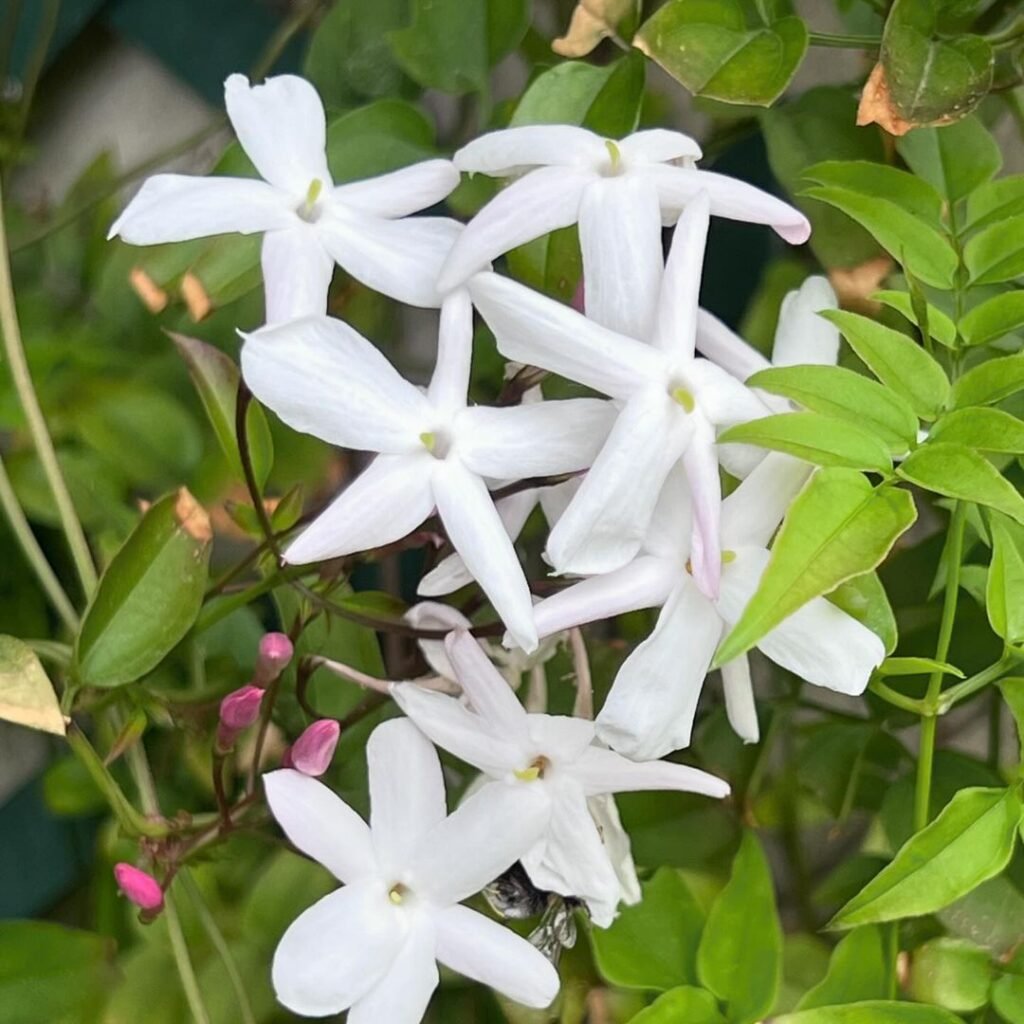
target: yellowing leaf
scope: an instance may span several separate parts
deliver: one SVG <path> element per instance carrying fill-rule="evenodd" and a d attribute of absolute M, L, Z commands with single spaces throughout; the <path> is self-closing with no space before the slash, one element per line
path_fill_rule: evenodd
<path fill-rule="evenodd" d="M 52 686 L 35 653 L 23 642 L 13 637 L 0 635 L 0 719 L 31 728 L 63 736 L 66 731 L 65 722 Z"/>

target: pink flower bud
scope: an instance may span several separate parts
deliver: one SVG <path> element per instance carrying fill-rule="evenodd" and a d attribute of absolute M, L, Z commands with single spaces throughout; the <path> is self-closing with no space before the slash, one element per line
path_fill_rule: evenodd
<path fill-rule="evenodd" d="M 129 864 L 121 862 L 115 865 L 113 871 L 117 885 L 127 899 L 143 910 L 152 912 L 161 910 L 164 900 L 162 888 L 156 879 L 147 873 Z"/>
<path fill-rule="evenodd" d="M 340 725 L 336 720 L 325 719 L 318 721 L 307 727 L 285 755 L 286 765 L 310 776 L 319 777 L 328 769 L 340 737 Z"/>
<path fill-rule="evenodd" d="M 288 636 L 282 633 L 272 632 L 264 635 L 260 641 L 258 658 L 254 674 L 254 685 L 265 687 L 277 679 L 290 662 L 294 654 L 294 647 Z"/>
<path fill-rule="evenodd" d="M 222 699 L 220 707 L 220 721 L 222 725 L 235 732 L 241 731 L 254 723 L 258 719 L 263 694 L 263 690 L 256 686 L 249 684 L 230 693 Z"/>

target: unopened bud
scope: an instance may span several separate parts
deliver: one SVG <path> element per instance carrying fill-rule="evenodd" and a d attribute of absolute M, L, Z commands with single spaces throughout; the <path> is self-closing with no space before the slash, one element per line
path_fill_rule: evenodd
<path fill-rule="evenodd" d="M 164 900 L 163 891 L 158 881 L 147 873 L 127 863 L 115 864 L 113 871 L 117 885 L 127 899 L 145 912 L 156 912 L 162 909 Z"/>
<path fill-rule="evenodd" d="M 258 657 L 253 681 L 256 686 L 265 688 L 277 679 L 290 662 L 294 654 L 294 648 L 291 640 L 286 634 L 275 632 L 264 634 L 260 642 Z"/>
<path fill-rule="evenodd" d="M 283 759 L 284 766 L 293 768 L 309 776 L 318 777 L 324 774 L 328 768 L 332 759 L 340 737 L 340 726 L 337 721 L 328 719 L 318 721 L 307 727 L 286 753 Z"/>
<path fill-rule="evenodd" d="M 264 691 L 258 686 L 249 684 L 233 691 L 222 699 L 220 707 L 220 716 L 217 734 L 217 745 L 220 750 L 225 752 L 231 749 L 239 733 L 254 723 L 259 716 Z"/>

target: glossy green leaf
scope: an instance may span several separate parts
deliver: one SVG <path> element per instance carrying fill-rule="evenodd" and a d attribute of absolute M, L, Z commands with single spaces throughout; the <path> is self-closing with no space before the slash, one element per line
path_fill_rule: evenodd
<path fill-rule="evenodd" d="M 967 229 L 975 230 L 1000 220 L 1004 220 L 1017 214 L 1024 213 L 1024 174 L 1017 174 L 996 179 L 981 186 L 969 196 L 967 204 Z"/>
<path fill-rule="evenodd" d="M 35 652 L 19 639 L 0 634 L 0 720 L 63 736 L 67 730 L 53 687 Z"/>
<path fill-rule="evenodd" d="M 930 303 L 927 303 L 928 332 L 932 338 L 947 347 L 952 348 L 956 345 L 957 331 L 956 326 L 949 316 Z M 912 296 L 907 292 L 883 290 L 874 293 L 871 298 L 888 306 L 898 312 L 916 328 L 919 327 Z"/>
<path fill-rule="evenodd" d="M 994 632 L 1011 644 L 1019 644 L 1024 638 L 1024 559 L 1009 530 L 994 516 L 991 524 L 993 551 L 987 582 L 986 607 L 990 623 Z"/>
<path fill-rule="evenodd" d="M 845 581 L 826 595 L 828 600 L 870 629 L 882 640 L 887 654 L 895 649 L 898 639 L 897 626 L 894 613 L 884 587 L 876 572 L 868 572 Z"/>
<path fill-rule="evenodd" d="M 85 616 L 75 649 L 75 673 L 80 682 L 91 686 L 108 687 L 132 682 L 152 670 L 183 637 L 197 617 L 205 589 L 212 534 L 208 515 L 184 487 L 154 503 L 106 569 Z"/>
<path fill-rule="evenodd" d="M 933 419 L 943 407 L 949 395 L 949 381 L 941 366 L 919 345 L 906 335 L 861 315 L 844 311 L 832 310 L 821 313 L 838 327 L 854 351 L 882 383 L 904 398 L 919 416 L 926 419 Z"/>
<path fill-rule="evenodd" d="M 979 1009 L 986 1004 L 994 973 L 992 963 L 987 951 L 966 940 L 948 937 L 939 937 L 923 944 L 913 951 L 910 962 L 909 993 L 916 1001 L 941 1006 L 957 1012 L 967 1012 Z"/>
<path fill-rule="evenodd" d="M 881 930 L 875 926 L 866 926 L 852 931 L 841 940 L 833 951 L 825 978 L 802 998 L 797 1006 L 798 1011 L 819 1007 L 883 999 L 890 993 L 891 959 Z"/>
<path fill-rule="evenodd" d="M 1019 454 L 1024 453 L 1024 422 L 1002 410 L 981 406 L 973 406 L 948 412 L 938 420 L 929 435 L 931 440 L 957 443 L 979 451 Z"/>
<path fill-rule="evenodd" d="M 691 986 L 683 986 L 665 993 L 638 1014 L 630 1019 L 629 1024 L 679 1024 L 684 1021 L 688 1024 L 726 1024 L 726 1020 L 719 1011 L 715 997 L 709 992 L 703 989 Z"/>
<path fill-rule="evenodd" d="M 748 22 L 746 10 L 740 0 L 670 0 L 642 25 L 632 43 L 696 95 L 725 102 L 768 106 L 776 100 L 789 83 L 803 59 L 808 43 L 807 27 L 799 17 L 785 16 L 759 23 Z"/>
<path fill-rule="evenodd" d="M 776 909 L 771 873 L 759 841 L 752 831 L 743 834 L 729 881 L 711 907 L 698 952 L 698 975 L 702 984 L 726 1004 L 728 1019 L 737 1024 L 761 1019 L 773 1006 L 781 979 L 782 953 L 782 933 Z"/>
<path fill-rule="evenodd" d="M 905 1002 L 879 1001 L 866 1001 L 840 1006 L 820 1007 L 774 1018 L 773 1024 L 963 1024 L 962 1019 L 943 1009 Z"/>
<path fill-rule="evenodd" d="M 877 670 L 881 676 L 896 677 L 918 675 L 929 675 L 934 672 L 938 672 L 958 678 L 963 679 L 965 674 L 954 665 L 928 658 L 920 657 L 888 657 Z"/>
<path fill-rule="evenodd" d="M 973 346 L 996 342 L 1006 335 L 1024 327 L 1024 291 L 1011 291 L 993 297 L 978 305 L 965 314 L 960 323 L 960 330 L 966 344 Z"/>
<path fill-rule="evenodd" d="M 906 842 L 892 861 L 840 910 L 831 923 L 831 927 L 846 928 L 933 913 L 947 906 L 1002 870 L 1012 854 L 1022 813 L 1021 801 L 1013 789 L 969 788 L 960 791 L 933 822 Z"/>
<path fill-rule="evenodd" d="M 1024 677 L 1009 677 L 1000 681 L 998 685 L 1004 700 L 1010 710 L 1016 724 L 1021 748 L 1021 754 L 1024 755 Z"/>
<path fill-rule="evenodd" d="M 972 285 L 990 284 L 1013 280 L 1024 275 L 1024 213 L 990 224 L 969 239 L 963 250 L 964 263 L 969 273 Z"/>
<path fill-rule="evenodd" d="M 330 122 L 327 133 L 328 161 L 335 183 L 343 183 L 383 174 L 437 155 L 433 122 L 417 107 L 405 101 L 394 99 L 382 99 L 346 113 Z"/>
<path fill-rule="evenodd" d="M 931 184 L 947 201 L 955 203 L 992 178 L 1002 167 L 1002 154 L 993 136 L 977 116 L 968 116 L 949 126 L 918 128 L 897 139 L 897 150 L 915 174 Z"/>
<path fill-rule="evenodd" d="M 995 404 L 1024 388 L 1024 353 L 988 360 L 970 369 L 956 381 L 951 394 L 953 406 L 958 408 L 968 406 Z"/>
<path fill-rule="evenodd" d="M 845 189 L 867 196 L 883 197 L 936 229 L 941 226 L 942 197 L 932 184 L 908 172 L 884 163 L 864 161 L 827 160 L 807 169 L 803 178 L 818 185 Z"/>
<path fill-rule="evenodd" d="M 991 993 L 991 1001 L 993 1007 L 1002 1020 L 1010 1024 L 1024 1024 L 1024 976 L 1006 974 L 994 982 Z"/>
<path fill-rule="evenodd" d="M 888 487 L 874 488 L 862 474 L 848 469 L 828 468 L 817 471 L 791 506 L 774 543 L 769 562 L 759 586 L 743 614 L 717 650 L 715 665 L 721 665 L 751 648 L 766 633 L 813 598 L 831 592 L 843 582 L 872 570 L 883 560 L 899 536 L 917 519 L 912 496 L 902 489 Z"/>

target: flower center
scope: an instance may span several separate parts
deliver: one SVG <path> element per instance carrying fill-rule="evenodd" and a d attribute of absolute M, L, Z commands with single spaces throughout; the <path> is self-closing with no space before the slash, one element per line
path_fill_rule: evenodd
<path fill-rule="evenodd" d="M 321 212 L 317 204 L 323 188 L 323 182 L 318 178 L 314 178 L 310 183 L 304 200 L 297 209 L 298 216 L 304 220 L 311 223 L 318 220 Z"/>
<path fill-rule="evenodd" d="M 696 403 L 693 393 L 686 387 L 681 385 L 670 386 L 669 393 L 673 400 L 681 406 L 687 414 L 694 412 Z"/>
<path fill-rule="evenodd" d="M 736 552 L 731 550 L 723 550 L 721 553 L 721 563 L 723 566 L 732 563 L 736 558 Z M 686 572 L 692 575 L 692 559 L 687 559 L 685 566 Z"/>
<path fill-rule="evenodd" d="M 452 444 L 451 438 L 445 431 L 430 431 L 419 434 L 419 439 L 428 452 L 439 460 L 444 460 L 450 452 Z"/>
<path fill-rule="evenodd" d="M 547 758 L 542 755 L 536 758 L 530 765 L 523 769 L 515 770 L 514 774 L 517 779 L 526 782 L 532 782 L 543 778 L 546 770 L 550 767 L 550 763 Z"/>
<path fill-rule="evenodd" d="M 409 894 L 407 886 L 400 882 L 396 882 L 390 888 L 388 892 L 388 898 L 391 903 L 397 906 L 402 905 L 405 901 Z"/>
<path fill-rule="evenodd" d="M 602 167 L 601 173 L 606 176 L 616 176 L 622 173 L 624 168 L 622 163 L 621 152 L 616 142 L 606 139 L 604 143 L 609 155 L 609 162 Z"/>

